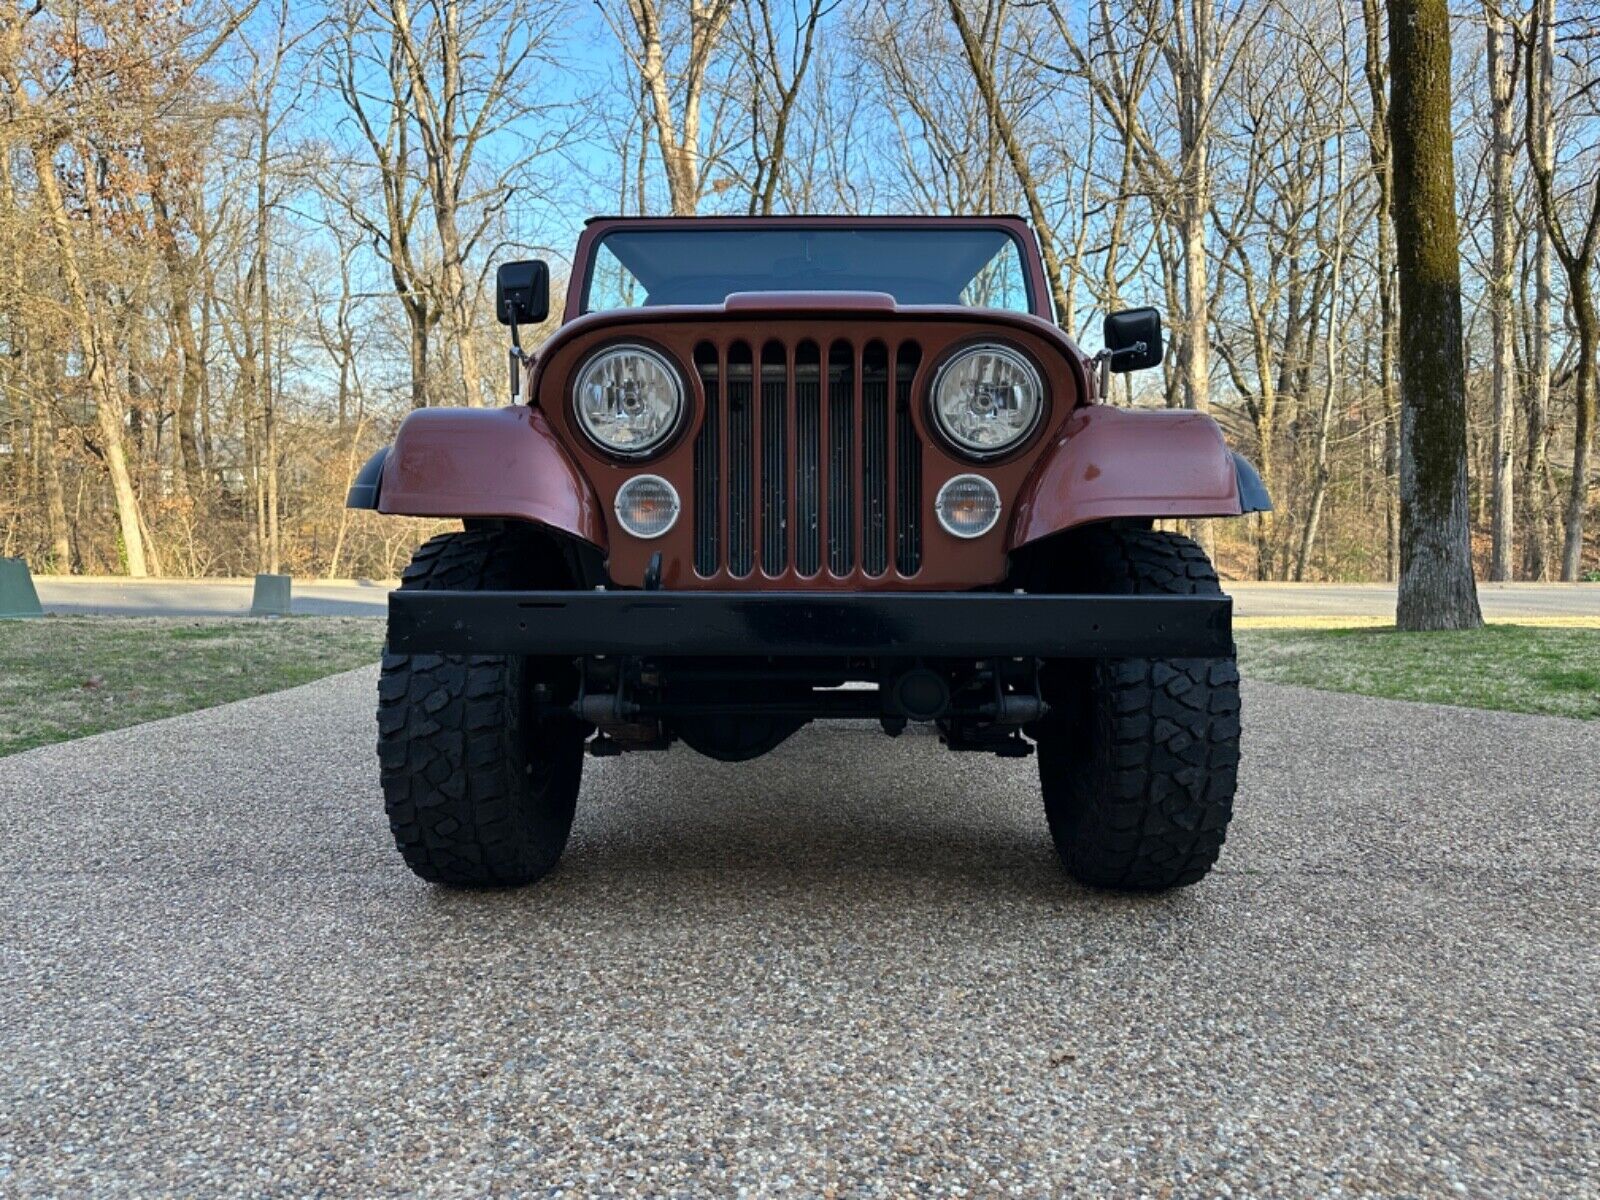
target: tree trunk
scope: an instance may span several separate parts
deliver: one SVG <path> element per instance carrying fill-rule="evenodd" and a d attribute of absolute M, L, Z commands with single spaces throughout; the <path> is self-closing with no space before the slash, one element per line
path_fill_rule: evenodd
<path fill-rule="evenodd" d="M 204 385 L 205 365 L 200 355 L 191 319 L 193 264 L 185 259 L 179 244 L 167 194 L 164 167 L 159 164 L 152 169 L 151 208 L 156 239 L 161 249 L 167 277 L 170 324 L 180 352 L 180 373 L 174 417 L 177 435 L 174 482 L 190 495 L 199 490 L 202 480 L 202 465 L 196 435 L 196 421 L 199 398 Z"/>
<path fill-rule="evenodd" d="M 1276 389 L 1264 379 L 1261 394 L 1257 399 L 1255 428 L 1257 436 L 1257 469 L 1268 495 L 1273 495 L 1277 484 L 1276 459 L 1274 441 L 1276 426 L 1275 414 L 1276 402 Z M 1278 570 L 1275 558 L 1276 534 L 1272 509 L 1256 514 L 1254 521 L 1256 538 L 1257 577 L 1262 580 L 1271 580 L 1277 577 Z"/>
<path fill-rule="evenodd" d="M 196 431 L 200 400 L 204 387 L 205 366 L 190 322 L 189 298 L 186 293 L 180 298 L 175 295 L 173 301 L 173 325 L 180 345 L 181 372 L 175 418 L 177 429 L 177 446 L 181 480 L 186 491 L 192 495 L 201 490 L 204 482 L 204 464 Z"/>
<path fill-rule="evenodd" d="M 1320 525 L 1320 520 L 1331 475 L 1328 453 L 1337 382 L 1331 368 L 1336 352 L 1333 344 L 1335 331 L 1330 328 L 1328 357 L 1330 361 L 1330 371 L 1320 407 L 1314 444 L 1311 493 L 1307 504 L 1293 570 L 1293 578 L 1296 583 L 1305 581 Z"/>
<path fill-rule="evenodd" d="M 1524 541 L 1524 574 L 1527 579 L 1543 581 L 1549 577 L 1551 499 L 1548 493 L 1548 448 L 1551 377 L 1552 291 L 1552 249 L 1548 231 L 1541 219 L 1535 227 L 1535 286 L 1527 397 L 1527 439 L 1523 493 L 1531 527 Z M 1552 110 L 1553 34 L 1551 21 L 1542 20 L 1528 49 L 1526 77 L 1528 90 L 1527 135 L 1532 160 L 1550 162 L 1554 153 Z"/>
<path fill-rule="evenodd" d="M 259 436 L 257 407 L 260 391 L 257 377 L 256 325 L 250 313 L 251 302 L 256 293 L 255 273 L 258 267 L 252 253 L 237 306 L 239 313 L 239 345 L 235 347 L 230 339 L 238 374 L 236 397 L 242 441 L 243 506 L 250 521 L 247 527 L 250 556 L 247 565 L 251 572 L 262 571 L 265 559 L 265 525 L 261 502 L 262 484 L 259 466 Z"/>
<path fill-rule="evenodd" d="M 1589 478 L 1592 434 L 1596 413 L 1596 377 L 1597 355 L 1600 351 L 1600 315 L 1597 315 L 1590 284 L 1586 278 L 1574 279 L 1569 277 L 1569 287 L 1578 331 L 1579 351 L 1576 374 L 1573 468 L 1566 508 L 1561 579 L 1568 582 L 1578 581 L 1582 565 L 1583 537 Z"/>
<path fill-rule="evenodd" d="M 43 389 L 38 389 L 32 398 L 34 457 L 44 495 L 52 558 L 51 565 L 54 572 L 72 573 L 73 565 L 64 497 L 58 462 L 57 428 L 53 409 Z"/>
<path fill-rule="evenodd" d="M 1184 391 L 1186 407 L 1203 412 L 1209 410 L 1209 297 L 1205 240 L 1205 220 L 1209 199 L 1209 178 L 1203 162 L 1185 189 L 1180 230 L 1184 260 Z M 1210 557 L 1215 557 L 1211 521 L 1197 520 L 1190 523 L 1190 533 Z M 1200 158 L 1205 158 L 1202 145 L 1196 151 Z"/>
<path fill-rule="evenodd" d="M 1342 284 L 1346 236 L 1346 206 L 1347 200 L 1344 133 L 1341 129 L 1335 143 L 1337 155 L 1334 228 L 1330 246 L 1324 247 L 1328 257 L 1328 322 L 1325 343 L 1325 379 L 1316 440 L 1314 487 L 1295 566 L 1295 581 L 1304 581 L 1314 547 L 1330 477 L 1329 444 L 1333 416 L 1341 379 L 1340 365 L 1343 346 L 1342 303 Z M 1320 274 L 1306 325 L 1307 367 L 1315 337 L 1315 321 L 1320 302 L 1316 295 L 1323 289 Z M 1348 103 L 1348 77 L 1341 75 L 1340 109 Z"/>
<path fill-rule="evenodd" d="M 1185 308 L 1183 322 L 1184 354 L 1184 391 L 1186 407 L 1198 411 L 1209 411 L 1209 295 L 1205 241 L 1206 202 L 1201 196 L 1184 196 L 1180 233 L 1183 248 Z M 1205 177 L 1200 175 L 1192 186 L 1200 188 Z"/>
<path fill-rule="evenodd" d="M 1541 224 L 1536 230 L 1535 259 L 1535 287 L 1526 394 L 1526 439 L 1522 493 L 1527 513 L 1528 528 L 1523 541 L 1523 576 L 1539 582 L 1549 578 L 1550 528 L 1551 505 L 1547 490 L 1547 449 L 1549 425 L 1552 256 L 1547 236 Z"/>
<path fill-rule="evenodd" d="M 443 273 L 449 302 L 450 332 L 456 346 L 466 406 L 479 407 L 483 404 L 480 369 L 473 337 L 472 305 L 460 259 L 459 239 L 455 233 L 453 211 L 448 220 L 448 234 L 446 230 L 446 218 L 441 216 L 439 220 L 441 243 L 446 246 L 446 261 Z"/>
<path fill-rule="evenodd" d="M 426 306 L 418 303 L 407 303 L 405 307 L 410 331 L 409 354 L 411 403 L 414 409 L 426 408 L 429 404 L 428 373 L 429 332 L 428 328 L 429 320 Z"/>
<path fill-rule="evenodd" d="M 267 190 L 269 175 L 269 113 L 264 99 L 258 111 L 258 173 L 256 191 L 256 250 L 258 270 L 256 278 L 259 328 L 259 408 L 263 424 L 263 469 L 265 480 L 263 507 L 265 517 L 266 559 L 268 573 L 278 574 L 280 570 L 279 479 L 272 356 L 273 329 L 269 277 L 269 212 Z"/>
<path fill-rule="evenodd" d="M 1470 558 L 1466 453 L 1466 395 L 1451 112 L 1450 16 L 1446 0 L 1388 0 L 1391 77 L 1391 124 L 1400 297 L 1400 361 L 1403 390 L 1401 426 L 1400 561 L 1397 625 L 1410 630 L 1477 628 L 1482 625 Z"/>
<path fill-rule="evenodd" d="M 1380 336 L 1379 385 L 1384 418 L 1385 511 L 1388 579 L 1399 578 L 1400 523 L 1396 507 L 1395 481 L 1399 471 L 1400 448 L 1400 405 L 1397 387 L 1398 303 L 1395 291 L 1395 254 L 1393 225 L 1394 183 L 1385 74 L 1384 33 L 1379 0 L 1362 0 L 1366 49 L 1364 67 L 1370 96 L 1369 151 L 1377 188 L 1376 227 Z"/>
<path fill-rule="evenodd" d="M 1490 184 L 1492 217 L 1492 269 L 1489 284 L 1493 347 L 1493 428 L 1491 506 L 1492 541 L 1490 579 L 1501 582 L 1512 578 L 1514 527 L 1515 390 L 1516 386 L 1513 338 L 1513 298 L 1514 234 L 1512 205 L 1513 165 L 1517 151 L 1513 131 L 1516 56 L 1500 0 L 1487 0 L 1486 13 L 1492 129 Z"/>
<path fill-rule="evenodd" d="M 1213 0 L 1180 0 L 1174 10 L 1188 17 L 1190 27 L 1186 36 L 1181 19 L 1173 33 L 1178 49 L 1170 57 L 1174 79 L 1181 160 L 1178 176 L 1177 228 L 1183 256 L 1183 292 L 1182 355 L 1185 404 L 1191 411 L 1209 411 L 1209 329 L 1210 301 L 1205 226 L 1211 199 L 1209 159 L 1210 120 L 1215 64 Z M 1191 521 L 1190 532 L 1208 555 L 1215 556 L 1210 521 Z"/>
<path fill-rule="evenodd" d="M 336 579 L 348 527 L 350 510 L 342 505 L 339 510 L 339 520 L 325 578 Z M 349 443 L 346 462 L 345 485 L 346 492 L 353 485 L 361 464 L 357 454 L 365 422 L 363 415 L 357 421 Z"/>
<path fill-rule="evenodd" d="M 205 369 L 210 360 L 217 292 L 215 274 L 208 262 L 212 232 L 205 224 L 202 212 L 197 257 L 201 290 L 198 307 L 200 326 L 198 349 L 198 361 L 201 368 L 198 408 L 199 427 L 198 446 L 208 485 L 219 482 L 219 475 L 215 469 L 214 448 L 211 425 L 212 400 L 210 372 Z"/>

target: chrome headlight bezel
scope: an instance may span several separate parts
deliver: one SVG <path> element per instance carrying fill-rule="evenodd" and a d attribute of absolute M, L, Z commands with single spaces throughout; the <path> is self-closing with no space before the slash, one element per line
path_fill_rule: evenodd
<path fill-rule="evenodd" d="M 595 350 L 582 362 L 572 377 L 569 410 L 574 425 L 593 446 L 609 457 L 626 461 L 635 461 L 656 456 L 670 443 L 683 426 L 687 408 L 684 378 L 676 363 L 666 353 L 642 342 L 624 341 L 610 343 Z M 583 390 L 600 367 L 621 355 L 635 355 L 647 359 L 659 368 L 672 387 L 673 413 L 660 432 L 646 444 L 619 446 L 608 441 L 593 428 L 585 415 L 582 400 Z"/>
<path fill-rule="evenodd" d="M 936 371 L 928 395 L 928 406 L 931 422 L 945 442 L 962 457 L 975 461 L 989 461 L 1009 456 L 1026 444 L 1043 423 L 1048 397 L 1041 372 L 1031 358 L 1017 347 L 1003 342 L 985 341 L 959 345 L 947 355 Z M 1008 441 L 998 446 L 976 446 L 946 425 L 940 401 L 941 391 L 954 369 L 975 355 L 994 355 L 1021 370 L 1032 389 L 1035 399 L 1032 413 L 1024 426 Z"/>

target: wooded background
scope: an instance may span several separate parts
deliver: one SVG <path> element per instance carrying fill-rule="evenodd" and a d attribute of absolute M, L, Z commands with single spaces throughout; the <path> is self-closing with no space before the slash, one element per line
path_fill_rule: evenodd
<path fill-rule="evenodd" d="M 1093 350 L 1106 311 L 1150 302 L 1167 314 L 1173 348 L 1161 370 L 1117 382 L 1114 402 L 1210 408 L 1235 446 L 1257 461 L 1278 505 L 1275 513 L 1215 525 L 1217 557 L 1229 575 L 1278 579 L 1387 579 L 1396 571 L 1399 383 L 1385 16 L 1381 0 L 620 0 L 355 0 L 239 7 L 140 0 L 5 3 L 0 43 L 0 554 L 24 555 L 37 572 L 394 576 L 431 526 L 342 509 L 350 476 L 414 406 L 505 403 L 505 340 L 492 319 L 492 268 L 509 257 L 550 257 L 559 280 L 578 228 L 589 213 L 1023 212 L 1039 231 L 1059 320 Z M 1600 324 L 1600 0 L 1465 0 L 1454 6 L 1456 186 L 1463 270 L 1473 545 L 1482 578 L 1572 579 L 1600 573 L 1592 463 Z"/>

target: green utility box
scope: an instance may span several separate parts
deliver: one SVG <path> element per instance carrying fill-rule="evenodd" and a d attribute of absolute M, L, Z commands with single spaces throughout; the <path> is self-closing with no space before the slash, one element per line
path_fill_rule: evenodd
<path fill-rule="evenodd" d="M 44 614 L 26 561 L 19 557 L 0 557 L 0 618 L 36 617 Z"/>
<path fill-rule="evenodd" d="M 291 576 L 284 574 L 261 574 L 255 575 L 253 600 L 250 615 L 258 617 L 276 616 L 285 617 L 291 614 Z"/>

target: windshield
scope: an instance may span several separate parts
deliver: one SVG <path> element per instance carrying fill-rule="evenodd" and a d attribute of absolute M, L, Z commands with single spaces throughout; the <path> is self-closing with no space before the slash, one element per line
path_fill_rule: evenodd
<path fill-rule="evenodd" d="M 886 291 L 900 304 L 947 304 L 1025 312 L 1031 310 L 1021 254 L 1015 238 L 1004 229 L 963 227 L 842 229 L 838 228 L 768 227 L 743 230 L 709 229 L 620 229 L 604 235 L 597 244 L 585 290 L 583 312 L 668 304 L 720 304 L 730 293 L 752 291 Z"/>

